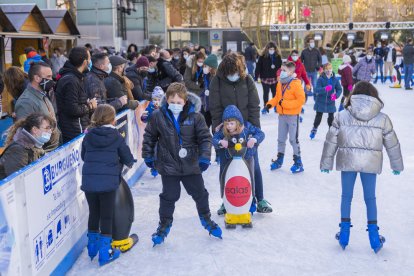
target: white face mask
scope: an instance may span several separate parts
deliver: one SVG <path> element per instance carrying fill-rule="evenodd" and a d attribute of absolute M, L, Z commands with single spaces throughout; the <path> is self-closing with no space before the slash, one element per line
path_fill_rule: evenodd
<path fill-rule="evenodd" d="M 295 61 L 297 61 L 299 57 L 296 55 L 294 56 L 292 56 L 292 60 Z"/>
<path fill-rule="evenodd" d="M 165 59 L 166 61 L 171 62 L 172 60 L 172 58 L 167 58 L 169 59 Z"/>
<path fill-rule="evenodd" d="M 372 59 L 372 55 L 368 55 L 366 56 L 368 60 L 371 60 Z"/>
<path fill-rule="evenodd" d="M 269 54 L 272 55 L 275 53 L 275 50 L 269 50 Z"/>
<path fill-rule="evenodd" d="M 227 79 L 232 82 L 234 82 L 238 81 L 240 77 L 238 73 L 235 73 L 235 74 L 227 76 Z"/>
<path fill-rule="evenodd" d="M 156 71 L 155 68 L 149 68 L 148 71 L 150 73 L 154 73 Z"/>
<path fill-rule="evenodd" d="M 377 44 L 377 47 L 380 48 L 381 46 L 381 44 Z"/>
<path fill-rule="evenodd" d="M 37 139 L 40 143 L 46 144 L 45 143 L 49 142 L 49 141 L 51 137 L 51 133 L 47 132 L 42 132 L 42 134 L 39 138 L 38 136 Z"/>
<path fill-rule="evenodd" d="M 186 54 L 182 56 L 184 57 L 183 58 L 186 60 L 190 57 L 188 56 L 190 55 Z"/>
<path fill-rule="evenodd" d="M 197 62 L 197 66 L 200 67 L 201 67 L 205 64 L 202 62 Z"/>
<path fill-rule="evenodd" d="M 178 56 L 174 56 L 175 61 L 176 60 L 179 60 L 181 58 Z"/>
<path fill-rule="evenodd" d="M 104 71 L 108 74 L 110 74 L 112 70 L 112 66 L 110 62 L 108 65 L 108 70 Z"/>
<path fill-rule="evenodd" d="M 178 116 L 182 111 L 184 106 L 180 104 L 175 104 L 171 103 L 170 105 L 169 103 L 168 109 L 172 112 L 174 116 Z"/>
<path fill-rule="evenodd" d="M 315 43 L 311 42 L 313 43 L 310 43 L 310 48 L 314 48 L 315 47 Z"/>
<path fill-rule="evenodd" d="M 208 67 L 204 67 L 203 69 L 203 73 L 206 75 L 210 73 L 210 68 Z"/>

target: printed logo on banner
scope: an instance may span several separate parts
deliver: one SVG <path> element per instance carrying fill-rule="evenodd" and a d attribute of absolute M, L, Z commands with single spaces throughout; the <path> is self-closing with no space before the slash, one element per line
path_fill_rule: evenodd
<path fill-rule="evenodd" d="M 35 265 L 38 266 L 41 264 L 45 257 L 45 242 L 43 238 L 43 230 L 33 241 L 34 254 L 35 258 Z"/>
<path fill-rule="evenodd" d="M 42 169 L 43 181 L 44 193 L 45 195 L 52 190 L 53 186 L 60 180 L 69 173 L 80 165 L 80 157 L 78 149 L 73 149 L 72 152 L 60 160 L 59 160 L 53 164 L 49 164 Z"/>

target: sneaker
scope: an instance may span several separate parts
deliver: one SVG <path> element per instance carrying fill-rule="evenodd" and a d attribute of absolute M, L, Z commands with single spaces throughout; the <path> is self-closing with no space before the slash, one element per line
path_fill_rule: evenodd
<path fill-rule="evenodd" d="M 220 216 L 224 215 L 225 213 L 226 215 L 226 210 L 223 202 L 222 204 L 218 210 L 217 209 L 217 214 Z"/>
<path fill-rule="evenodd" d="M 269 202 L 264 199 L 262 200 L 260 200 L 257 205 L 257 212 L 260 213 L 271 213 L 273 210 Z"/>

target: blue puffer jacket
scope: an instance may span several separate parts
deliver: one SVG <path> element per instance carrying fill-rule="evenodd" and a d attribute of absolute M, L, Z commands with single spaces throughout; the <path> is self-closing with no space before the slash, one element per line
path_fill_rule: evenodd
<path fill-rule="evenodd" d="M 342 87 L 339 81 L 334 74 L 329 78 L 323 73 L 318 79 L 314 94 L 315 100 L 314 110 L 318 112 L 327 113 L 335 113 L 336 111 L 335 101 L 331 101 L 331 95 L 335 93 L 337 98 L 339 98 L 342 92 Z M 327 85 L 332 85 L 332 90 L 327 93 L 325 89 Z"/>
<path fill-rule="evenodd" d="M 84 162 L 82 170 L 82 184 L 81 189 L 86 192 L 108 192 L 116 190 L 118 188 L 120 181 L 122 166 L 126 165 L 131 168 L 135 161 L 124 139 L 120 134 L 117 129 L 108 126 L 103 126 L 89 130 L 84 139 L 82 145 L 81 157 Z"/>
<path fill-rule="evenodd" d="M 34 63 L 42 61 L 42 60 L 41 56 L 37 54 L 38 55 L 33 56 L 32 58 L 28 58 L 24 63 L 24 72 L 28 73 L 30 68 L 31 64 Z"/>

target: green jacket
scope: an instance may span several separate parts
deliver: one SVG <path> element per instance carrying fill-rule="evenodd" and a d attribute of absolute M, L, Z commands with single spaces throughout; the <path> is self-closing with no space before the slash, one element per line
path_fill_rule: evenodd
<path fill-rule="evenodd" d="M 30 83 L 16 102 L 15 108 L 16 118 L 20 119 L 24 118 L 33 113 L 39 113 L 50 116 L 54 119 L 56 117 L 54 109 L 52 103 L 49 99 L 44 92 L 39 91 L 34 88 Z"/>

